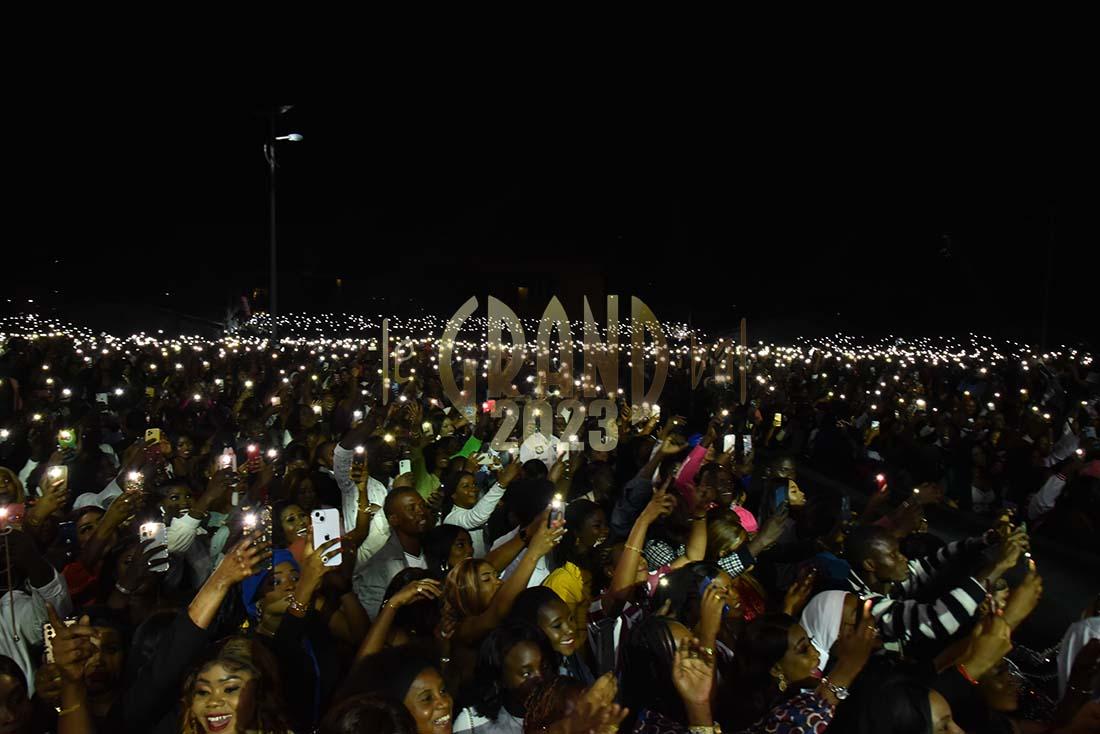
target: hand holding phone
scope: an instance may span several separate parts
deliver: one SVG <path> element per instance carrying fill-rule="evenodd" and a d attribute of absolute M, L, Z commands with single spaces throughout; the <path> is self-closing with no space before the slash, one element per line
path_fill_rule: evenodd
<path fill-rule="evenodd" d="M 161 550 L 147 559 L 150 571 L 161 573 L 168 572 L 167 526 L 162 522 L 148 522 L 141 525 L 139 529 L 139 537 L 141 541 L 152 541 L 149 546 L 163 548 Z M 141 562 L 144 556 L 140 556 L 132 562 Z M 158 561 L 165 561 L 162 563 L 153 563 Z"/>
<path fill-rule="evenodd" d="M 338 509 L 322 509 L 311 512 L 312 546 L 315 551 L 333 539 L 338 539 L 342 537 L 341 521 Z M 324 563 L 325 566 L 332 567 L 340 566 L 342 562 L 342 554 L 331 555 Z"/>

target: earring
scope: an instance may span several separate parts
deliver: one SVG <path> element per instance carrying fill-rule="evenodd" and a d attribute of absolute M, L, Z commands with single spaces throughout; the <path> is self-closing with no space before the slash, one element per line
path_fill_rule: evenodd
<path fill-rule="evenodd" d="M 778 677 L 778 687 L 781 693 L 787 691 L 788 684 L 782 672 L 780 670 Z"/>

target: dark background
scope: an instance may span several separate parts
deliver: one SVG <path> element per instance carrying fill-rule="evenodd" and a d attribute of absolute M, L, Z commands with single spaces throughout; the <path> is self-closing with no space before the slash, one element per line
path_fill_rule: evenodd
<path fill-rule="evenodd" d="M 279 143 L 278 224 L 281 311 L 450 314 L 471 295 L 494 294 L 527 316 L 537 316 L 552 293 L 580 320 L 582 294 L 600 311 L 606 293 L 641 296 L 662 320 L 685 320 L 719 332 L 748 316 L 753 339 L 843 332 L 868 335 L 985 333 L 1039 343 L 1049 276 L 1049 342 L 1094 340 L 1097 249 L 1058 219 L 1058 191 L 1065 187 L 1058 153 L 1068 133 L 990 108 L 872 100 L 862 108 L 840 100 L 825 106 L 805 100 L 704 110 L 652 102 L 629 106 L 599 95 L 518 105 L 506 94 L 485 98 L 407 94 L 394 100 L 365 91 L 360 101 L 300 104 L 278 119 L 278 133 L 302 132 L 303 143 Z M 265 309 L 268 277 L 268 176 L 262 152 L 269 109 L 262 105 L 133 99 L 86 105 L 55 103 L 20 108 L 11 116 L 18 145 L 8 153 L 18 190 L 9 203 L 18 226 L 7 238 L 7 309 L 55 309 L 77 321 L 117 330 L 213 323 L 243 294 Z"/>

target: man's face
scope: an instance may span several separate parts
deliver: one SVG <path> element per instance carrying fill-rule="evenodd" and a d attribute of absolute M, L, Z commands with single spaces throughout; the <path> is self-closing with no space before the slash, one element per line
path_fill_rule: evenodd
<path fill-rule="evenodd" d="M 431 513 L 426 503 L 417 492 L 403 492 L 401 496 L 397 499 L 389 517 L 390 522 L 392 526 L 410 535 L 421 535 L 431 527 L 432 521 Z"/>
<path fill-rule="evenodd" d="M 875 541 L 873 545 L 870 560 L 874 565 L 874 573 L 880 580 L 898 582 L 903 581 L 909 576 L 908 561 L 905 555 L 901 553 L 897 540 L 891 536 L 883 536 Z"/>

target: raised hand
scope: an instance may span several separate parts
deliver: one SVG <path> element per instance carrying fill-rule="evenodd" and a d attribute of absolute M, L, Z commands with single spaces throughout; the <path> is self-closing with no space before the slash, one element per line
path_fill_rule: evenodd
<path fill-rule="evenodd" d="M 212 575 L 228 585 L 238 583 L 260 571 L 264 563 L 270 558 L 271 552 L 269 548 L 260 543 L 257 531 L 246 536 L 225 555 Z"/>
<path fill-rule="evenodd" d="M 1000 661 L 1012 648 L 1010 627 L 1002 617 L 990 616 L 978 624 L 974 629 L 966 652 L 961 662 L 970 676 L 976 680 L 997 665 Z"/>
<path fill-rule="evenodd" d="M 697 637 L 683 642 L 675 651 L 671 671 L 674 687 L 687 706 L 699 706 L 709 704 L 714 687 L 716 661 L 714 651 L 710 646 L 704 646 Z"/>
<path fill-rule="evenodd" d="M 549 553 L 560 543 L 561 539 L 567 531 L 565 527 L 564 519 L 561 524 L 549 529 L 544 521 L 536 530 L 528 545 L 528 552 L 532 554 L 536 558 L 541 558 Z"/>
<path fill-rule="evenodd" d="M 667 487 L 655 489 L 651 499 L 643 511 L 640 517 L 646 522 L 651 524 L 661 517 L 669 515 L 677 507 L 677 497 L 667 492 Z"/>
<path fill-rule="evenodd" d="M 306 543 L 300 578 L 296 594 L 303 603 L 307 602 L 320 585 L 324 575 L 334 570 L 337 566 L 325 566 L 326 561 L 341 554 L 341 549 L 338 545 L 342 542 L 342 538 L 333 538 L 315 549 L 312 548 L 312 532 Z"/>
<path fill-rule="evenodd" d="M 507 487 L 520 476 L 522 470 L 522 466 L 519 461 L 512 461 L 499 472 L 497 476 L 497 483 L 503 487 Z"/>
<path fill-rule="evenodd" d="M 864 667 L 873 651 L 882 645 L 878 636 L 877 623 L 872 614 L 873 600 L 868 599 L 862 602 L 862 613 L 853 627 L 844 626 L 833 650 L 833 655 L 838 661 L 830 677 L 835 684 L 847 687 Z"/>
<path fill-rule="evenodd" d="M 90 626 L 90 618 L 86 615 L 82 617 L 77 625 L 67 627 L 52 606 L 47 604 L 47 614 L 56 634 L 51 643 L 55 663 L 61 675 L 62 684 L 83 684 L 83 675 L 86 664 L 94 655 L 98 646 L 95 629 Z"/>
<path fill-rule="evenodd" d="M 1033 561 L 1029 561 L 1029 570 L 1022 581 L 1010 594 L 1004 610 L 1004 618 L 1011 628 L 1016 628 L 1036 608 L 1043 591 L 1042 577 L 1038 574 Z"/>
<path fill-rule="evenodd" d="M 140 541 L 139 548 L 133 559 L 118 580 L 118 585 L 132 593 L 140 587 L 145 580 L 160 572 L 155 570 L 165 565 L 170 561 L 167 557 L 154 560 L 152 558 L 165 550 L 166 546 L 162 545 L 152 546 L 155 541 L 154 537 Z"/>
<path fill-rule="evenodd" d="M 796 617 L 800 614 L 812 595 L 817 574 L 817 568 L 811 568 L 808 572 L 799 578 L 788 589 L 785 595 L 783 607 L 786 613 Z"/>
<path fill-rule="evenodd" d="M 418 601 L 426 600 L 437 600 L 442 597 L 443 590 L 441 582 L 429 578 L 411 582 L 391 596 L 387 605 L 396 609 Z"/>

